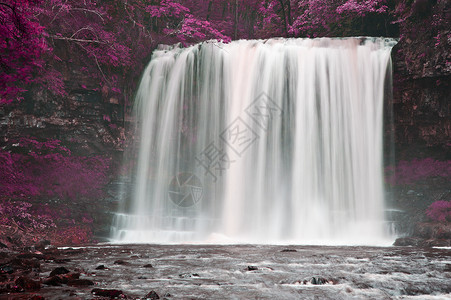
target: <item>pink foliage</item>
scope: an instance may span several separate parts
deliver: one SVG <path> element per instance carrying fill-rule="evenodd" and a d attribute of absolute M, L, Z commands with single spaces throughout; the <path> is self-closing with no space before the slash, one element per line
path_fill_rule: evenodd
<path fill-rule="evenodd" d="M 380 13 L 386 13 L 388 6 L 384 5 L 386 1 L 384 0 L 380 1 L 374 0 L 359 1 L 355 0 L 349 0 L 342 5 L 341 5 L 336 9 L 337 13 L 342 14 L 351 12 L 356 14 L 360 16 L 364 16 L 366 14 L 371 12 Z"/>
<path fill-rule="evenodd" d="M 390 166 L 385 169 L 386 176 L 386 180 L 389 184 L 394 185 L 411 184 L 417 181 L 425 179 L 429 177 L 433 177 L 437 176 L 444 177 L 451 177 L 451 161 L 440 161 L 429 158 L 425 159 L 415 159 L 411 161 L 400 161 L 396 167 Z"/>
<path fill-rule="evenodd" d="M 93 219 L 90 214 L 82 209 L 74 209 L 80 202 L 95 201 L 99 198 L 104 196 L 103 188 L 108 182 L 107 172 L 110 165 L 110 159 L 100 156 L 74 156 L 69 149 L 62 145 L 60 141 L 52 139 L 40 140 L 33 138 L 21 138 L 10 142 L 1 148 L 0 153 L 0 213 L 0 225 L 4 225 L 4 228 L 17 228 L 25 238 L 24 242 L 36 242 L 41 239 L 49 239 L 56 244 L 73 244 L 90 242 L 92 235 L 92 228 Z"/>
<path fill-rule="evenodd" d="M 217 29 L 207 20 L 203 20 L 193 15 L 190 11 L 190 9 L 177 2 L 169 0 L 163 0 L 157 5 L 151 5 L 146 8 L 146 11 L 162 25 L 162 33 L 168 36 L 172 36 L 176 37 L 178 41 L 184 44 L 189 44 L 211 39 L 221 40 L 225 42 L 231 41 L 229 37 L 225 35 Z"/>
<path fill-rule="evenodd" d="M 15 237 L 16 243 L 19 236 L 23 243 L 35 243 L 43 239 L 50 239 L 52 244 L 57 245 L 62 245 L 86 243 L 92 241 L 92 226 L 93 220 L 88 214 L 80 215 L 75 214 L 66 206 L 52 205 L 51 207 L 46 204 L 34 204 L 24 201 L 3 201 L 0 206 L 0 230 L 6 228 L 14 228 L 16 232 L 21 232 Z M 3 235 L 7 232 L 1 232 Z"/>
<path fill-rule="evenodd" d="M 68 228 L 57 231 L 54 243 L 58 245 L 76 245 L 90 242 L 92 237 L 92 233 L 90 228 L 86 226 L 80 225 L 75 225 L 77 226 L 72 226 Z"/>
<path fill-rule="evenodd" d="M 277 35 L 275 36 L 284 36 L 284 31 L 283 33 L 284 26 L 282 18 L 278 12 L 281 9 L 279 1 L 269 1 L 267 2 L 261 1 L 258 4 L 258 14 L 262 17 L 257 20 L 255 27 L 256 34 L 266 37 Z"/>
<path fill-rule="evenodd" d="M 431 204 L 427 210 L 426 211 L 426 215 L 432 219 L 432 220 L 442 222 L 450 221 L 451 223 L 451 201 L 445 201 L 441 200 L 443 201 L 437 201 Z"/>
<path fill-rule="evenodd" d="M 55 197 L 74 200 L 80 197 L 93 199 L 103 196 L 103 187 L 107 182 L 108 178 L 106 173 L 109 167 L 109 159 L 99 156 L 88 157 L 72 156 L 70 150 L 60 144 L 58 140 L 39 141 L 32 138 L 22 138 L 10 145 L 9 151 L 0 151 L 0 179 L 2 183 L 0 187 L 0 193 L 5 196 L 23 198 L 34 196 L 43 197 Z"/>
<path fill-rule="evenodd" d="M 300 12 L 290 29 L 291 34 L 296 36 L 305 35 L 313 37 L 334 35 L 341 34 L 348 35 L 339 28 L 349 27 L 347 29 L 351 34 L 356 35 L 352 31 L 352 22 L 360 19 L 369 13 L 380 14 L 387 13 L 388 8 L 385 0 L 367 0 L 363 1 L 349 0 L 344 2 L 340 1 L 317 0 L 313 1 L 302 0 L 297 2 Z"/>
<path fill-rule="evenodd" d="M 212 39 L 227 41 L 242 38 L 265 38 L 279 36 L 309 37 L 354 34 L 359 33 L 357 24 L 368 14 L 387 14 L 386 0 L 349 0 L 345 1 L 307 0 L 238 0 L 234 1 L 192 0 L 126 0 L 111 1 L 87 0 L 83 1 L 71 0 L 0 0 L 0 84 L 0 105 L 21 98 L 21 94 L 29 88 L 29 84 L 49 90 L 58 97 L 68 95 L 63 78 L 67 78 L 67 70 L 89 77 L 96 86 L 85 88 L 92 89 L 107 87 L 111 91 L 124 94 L 124 103 L 128 95 L 133 94 L 134 86 L 129 82 L 136 82 L 151 51 L 159 43 L 180 43 L 187 45 Z M 357 26 L 357 30 L 345 32 L 343 28 Z M 116 80 L 112 74 L 120 74 Z"/>
<path fill-rule="evenodd" d="M 26 85 L 34 81 L 33 72 L 41 67 L 43 63 L 40 58 L 42 53 L 49 50 L 46 40 L 44 38 L 44 29 L 39 23 L 35 16 L 36 11 L 40 1 L 24 0 L 4 0 L 0 2 L 0 105 L 8 104 L 15 99 L 20 99 L 20 93 L 26 90 Z"/>
<path fill-rule="evenodd" d="M 179 3 L 168 0 L 163 0 L 157 5 L 151 5 L 147 7 L 147 11 L 148 11 L 151 17 L 155 17 L 157 18 L 164 17 L 169 18 L 173 17 L 178 18 L 183 18 L 188 12 L 189 14 L 189 9 Z"/>
<path fill-rule="evenodd" d="M 91 79 L 99 82 L 99 84 L 116 88 L 115 83 L 111 82 L 108 74 L 117 67 L 127 67 L 132 64 L 130 47 L 123 41 L 119 40 L 120 36 L 116 30 L 114 21 L 108 12 L 108 6 L 101 1 L 88 0 L 84 1 L 68 0 L 66 1 L 58 0 L 46 1 L 40 6 L 39 21 L 45 28 L 48 44 L 52 46 L 52 57 L 47 58 L 51 62 L 59 59 L 58 55 L 61 56 L 66 56 L 68 52 L 76 55 L 72 58 L 77 61 L 77 65 L 82 65 L 83 72 L 88 74 Z M 65 89 L 64 85 L 60 85 L 55 89 L 56 94 L 62 95 Z M 53 81 L 63 82 L 57 79 L 62 77 L 61 74 L 53 73 L 51 77 Z M 55 64 L 48 69 L 42 70 L 43 74 L 53 71 L 51 70 L 59 65 Z"/>
<path fill-rule="evenodd" d="M 0 225 L 10 225 L 14 222 L 18 227 L 23 228 L 31 227 L 33 229 L 38 230 L 42 230 L 51 228 L 55 227 L 54 218 L 46 213 L 38 212 L 33 208 L 31 203 L 20 201 L 13 202 L 9 201 L 0 203 Z"/>

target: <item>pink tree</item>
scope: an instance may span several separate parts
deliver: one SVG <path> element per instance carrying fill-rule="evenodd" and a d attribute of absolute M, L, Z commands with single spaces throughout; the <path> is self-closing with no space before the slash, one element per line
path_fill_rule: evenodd
<path fill-rule="evenodd" d="M 65 81 L 71 73 L 77 73 L 84 77 L 89 77 L 98 89 L 106 89 L 111 93 L 121 94 L 124 86 L 130 86 L 124 82 L 136 78 L 145 64 L 142 60 L 148 56 L 157 43 L 176 43 L 190 44 L 209 39 L 231 40 L 230 38 L 209 21 L 194 15 L 189 8 L 173 0 L 150 1 L 128 0 L 113 1 L 39 0 L 0 0 L 0 54 L 1 104 L 9 103 L 14 99 L 20 99 L 20 93 L 26 90 L 28 84 L 33 83 L 51 91 L 56 95 L 64 96 L 67 92 Z M 77 88 L 86 88 L 84 85 Z"/>
<path fill-rule="evenodd" d="M 44 35 L 43 27 L 39 23 L 35 16 L 37 10 L 40 3 L 40 0 L 2 0 L 0 3 L 0 105 L 9 103 L 15 99 L 20 99 L 20 93 L 25 91 L 26 85 L 36 80 L 35 73 L 43 64 L 41 58 L 41 54 L 49 50 Z"/>
<path fill-rule="evenodd" d="M 299 11 L 298 15 L 291 28 L 291 33 L 295 36 L 306 36 L 314 37 L 321 36 L 335 36 L 362 35 L 362 26 L 365 16 L 372 14 L 382 14 L 387 13 L 386 0 L 368 0 L 364 1 L 348 0 L 344 3 L 341 1 L 313 0 L 299 0 L 297 4 Z"/>
<path fill-rule="evenodd" d="M 74 71 L 89 77 L 101 87 L 105 85 L 111 90 L 119 92 L 118 80 L 114 74 L 115 68 L 131 66 L 130 49 L 124 42 L 118 40 L 113 22 L 107 6 L 94 0 L 80 1 L 71 0 L 65 1 L 46 1 L 41 5 L 38 16 L 39 21 L 45 28 L 47 39 L 53 50 L 47 60 L 49 63 L 43 71 L 43 84 L 49 86 L 56 85 L 51 82 L 60 82 L 53 91 L 57 94 L 64 95 L 66 91 L 62 80 L 63 76 L 61 72 L 67 70 Z"/>
<path fill-rule="evenodd" d="M 169 0 L 163 0 L 155 5 L 150 5 L 146 7 L 146 10 L 153 19 L 152 22 L 160 28 L 159 32 L 167 36 L 175 37 L 176 39 L 184 44 L 190 44 L 210 39 L 215 39 L 222 40 L 226 42 L 230 41 L 230 38 L 221 32 L 210 23 L 210 21 L 198 18 L 192 14 L 189 8 L 177 2 Z"/>

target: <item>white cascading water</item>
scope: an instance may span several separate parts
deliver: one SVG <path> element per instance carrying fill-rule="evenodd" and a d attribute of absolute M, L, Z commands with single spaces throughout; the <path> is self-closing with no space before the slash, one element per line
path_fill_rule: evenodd
<path fill-rule="evenodd" d="M 136 98 L 137 141 L 136 154 L 135 190 L 130 201 L 125 201 L 121 212 L 115 215 L 111 239 L 116 242 L 152 243 L 207 242 L 333 244 L 376 244 L 387 238 L 384 226 L 383 152 L 383 113 L 384 93 L 391 71 L 390 52 L 396 41 L 382 38 L 350 38 L 338 39 L 322 38 L 318 39 L 293 39 L 243 40 L 225 44 L 212 41 L 185 48 L 164 46 L 155 51 L 142 79 Z"/>

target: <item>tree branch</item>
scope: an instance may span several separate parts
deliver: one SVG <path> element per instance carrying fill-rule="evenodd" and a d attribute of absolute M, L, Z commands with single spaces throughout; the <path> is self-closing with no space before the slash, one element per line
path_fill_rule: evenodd
<path fill-rule="evenodd" d="M 0 6 L 4 6 L 8 8 L 12 11 L 13 17 L 13 22 L 17 29 L 18 29 L 19 33 L 24 33 L 25 31 L 23 27 L 22 23 L 16 11 L 16 10 L 15 6 L 12 6 L 8 4 L 1 2 L 0 1 Z"/>
<path fill-rule="evenodd" d="M 15 9 L 14 7 L 8 4 L 1 2 L 0 1 L 0 6 L 5 6 L 9 8 L 13 11 L 14 14 L 16 14 Z"/>
<path fill-rule="evenodd" d="M 73 38 L 69 37 L 61 37 L 53 35 L 50 35 L 48 36 L 54 39 L 60 40 L 64 40 L 76 42 L 87 43 L 108 44 L 107 42 L 98 40 L 82 39 Z"/>
<path fill-rule="evenodd" d="M 104 19 L 102 15 L 100 14 L 102 13 L 96 12 L 98 11 L 88 9 L 80 8 L 70 8 L 70 10 L 77 10 L 91 13 L 95 14 L 104 21 Z"/>
<path fill-rule="evenodd" d="M 97 58 L 97 57 L 93 51 L 90 51 L 87 49 L 82 45 L 78 43 L 77 44 L 89 54 L 91 54 L 94 58 L 97 66 L 105 81 L 106 82 L 111 86 L 111 83 L 107 78 L 103 71 Z"/>

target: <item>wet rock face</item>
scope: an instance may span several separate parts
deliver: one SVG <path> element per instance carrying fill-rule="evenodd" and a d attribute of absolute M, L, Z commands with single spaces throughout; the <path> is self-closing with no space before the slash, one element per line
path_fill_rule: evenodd
<path fill-rule="evenodd" d="M 411 161 L 417 159 L 432 158 L 442 161 L 449 160 L 451 153 L 450 143 L 451 139 L 451 64 L 450 39 L 451 1 L 416 1 L 398 1 L 399 5 L 410 7 L 402 17 L 403 21 L 399 23 L 400 35 L 399 43 L 393 48 L 392 55 L 394 71 L 393 84 L 393 110 L 394 130 L 393 134 L 395 151 L 393 159 L 395 164 L 402 160 Z M 399 234 L 410 237 L 397 240 L 395 245 L 411 246 L 415 245 L 425 247 L 440 244 L 446 244 L 443 238 L 429 235 L 426 231 L 431 231 L 430 226 L 425 224 L 429 221 L 425 213 L 427 208 L 432 202 L 440 200 L 449 200 L 449 178 L 443 178 L 446 182 L 441 182 L 441 178 L 429 178 L 407 186 L 395 186 L 392 191 L 393 195 L 393 206 L 406 212 L 405 217 L 396 220 L 402 223 L 403 230 Z M 389 125 L 385 134 L 391 134 Z M 389 158 L 385 161 L 391 164 Z M 410 189 L 416 193 L 409 193 Z M 385 152 L 389 153 L 388 147 Z"/>
<path fill-rule="evenodd" d="M 395 50 L 396 55 L 395 66 L 406 79 L 437 78 L 451 75 L 451 66 L 449 63 L 451 56 L 449 49 L 450 42 L 449 37 L 451 31 L 449 26 L 451 18 L 451 3 L 447 1 L 414 0 L 416 1 L 399 1 L 404 3 L 404 11 L 401 22 L 399 22 L 400 30 L 399 43 Z M 413 2 L 411 5 L 407 2 Z"/>
<path fill-rule="evenodd" d="M 410 10 L 406 10 L 405 20 L 400 23 L 400 40 L 393 50 L 394 80 L 394 118 L 396 130 L 396 142 L 408 145 L 419 143 L 431 146 L 443 144 L 451 140 L 451 123 L 450 119 L 451 111 L 451 54 L 449 50 L 451 43 L 449 37 L 451 33 L 449 22 L 451 15 L 451 1 L 413 1 Z"/>
<path fill-rule="evenodd" d="M 68 96 L 54 96 L 48 91 L 44 91 L 37 88 L 32 88 L 26 94 L 23 101 L 0 107 L 0 140 L 26 135 L 42 138 L 60 139 L 64 145 L 69 145 L 72 151 L 77 154 L 86 155 L 103 153 L 108 154 L 123 150 L 124 146 L 125 134 L 124 126 L 126 121 L 124 117 L 124 107 L 117 99 L 111 100 L 109 95 L 98 91 L 98 86 L 87 84 L 85 89 L 80 88 L 79 78 L 75 83 L 76 78 L 72 78 L 73 82 L 69 80 L 66 84 L 68 91 Z M 84 78 L 85 82 L 91 79 Z"/>
<path fill-rule="evenodd" d="M 426 239 L 415 237 L 404 237 L 396 239 L 396 240 L 393 245 L 395 246 L 399 246 L 403 247 L 407 246 L 418 247 L 430 248 L 431 247 L 450 247 L 451 245 L 451 240 L 449 239 Z"/>
<path fill-rule="evenodd" d="M 417 223 L 414 229 L 413 235 L 420 238 L 427 239 L 451 239 L 451 224 L 443 223 L 444 224 L 436 223 L 431 224 L 427 223 Z"/>
<path fill-rule="evenodd" d="M 417 238 L 409 237 L 407 237 L 397 238 L 393 245 L 396 246 L 417 246 L 419 245 L 421 240 Z"/>
<path fill-rule="evenodd" d="M 414 224 L 413 229 L 409 237 L 402 237 L 395 240 L 394 246 L 407 246 L 430 247 L 451 247 L 451 223 L 448 222 L 442 223 L 437 222 L 433 223 L 423 222 L 419 222 Z"/>
<path fill-rule="evenodd" d="M 451 87 L 449 82 L 451 82 L 451 75 L 445 76 L 446 77 L 413 79 L 401 81 L 399 80 L 394 82 L 394 104 L 393 104 L 395 128 L 395 142 L 405 146 L 419 144 L 430 146 L 444 145 L 451 140 Z"/>

